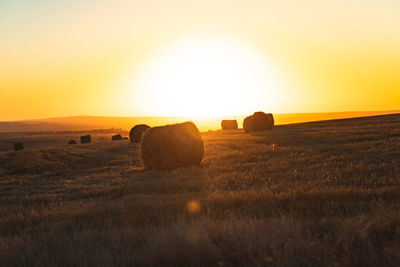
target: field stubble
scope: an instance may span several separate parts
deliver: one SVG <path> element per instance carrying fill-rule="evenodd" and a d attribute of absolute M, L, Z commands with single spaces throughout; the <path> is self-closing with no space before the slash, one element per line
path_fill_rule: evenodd
<path fill-rule="evenodd" d="M 0 152 L 0 262 L 6 265 L 88 265 L 92 266 L 135 265 L 208 265 L 221 266 L 254 265 L 258 266 L 341 265 L 399 265 L 400 258 L 400 114 L 375 117 L 279 126 L 272 131 L 248 136 L 240 130 L 201 133 L 205 143 L 205 156 L 201 167 L 191 167 L 168 171 L 145 171 L 141 169 L 138 146 L 125 141 L 31 149 L 18 152 Z"/>

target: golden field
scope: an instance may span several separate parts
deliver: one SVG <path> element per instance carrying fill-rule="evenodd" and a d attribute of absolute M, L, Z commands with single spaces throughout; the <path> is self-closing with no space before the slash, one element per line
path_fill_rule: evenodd
<path fill-rule="evenodd" d="M 202 166 L 183 168 L 171 171 L 147 171 L 142 169 L 139 154 L 139 146 L 126 140 L 111 142 L 109 133 L 95 135 L 93 144 L 67 146 L 65 142 L 76 135 L 42 135 L 38 137 L 46 146 L 37 145 L 18 152 L 0 151 L 0 261 L 3 266 L 173 266 L 322 266 L 377 265 L 396 266 L 400 265 L 400 114 L 275 126 L 274 130 L 251 135 L 244 134 L 242 130 L 202 132 L 205 150 Z"/>

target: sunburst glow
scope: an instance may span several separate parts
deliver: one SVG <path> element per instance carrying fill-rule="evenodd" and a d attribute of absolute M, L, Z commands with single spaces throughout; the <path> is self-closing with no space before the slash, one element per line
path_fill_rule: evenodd
<path fill-rule="evenodd" d="M 227 38 L 198 36 L 185 39 L 170 46 L 151 59 L 147 65 L 143 66 L 132 85 L 133 98 L 137 99 L 141 110 L 146 114 L 156 115 L 183 116 L 211 116 L 234 115 L 249 113 L 261 109 L 273 110 L 279 102 L 279 89 L 277 76 L 273 68 L 269 66 L 267 60 L 258 54 L 252 49 L 239 41 Z"/>

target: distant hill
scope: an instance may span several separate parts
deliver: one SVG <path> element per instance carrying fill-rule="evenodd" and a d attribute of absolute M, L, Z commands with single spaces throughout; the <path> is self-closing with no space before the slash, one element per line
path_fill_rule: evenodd
<path fill-rule="evenodd" d="M 48 131 L 75 131 L 97 129 L 102 129 L 119 128 L 127 130 L 137 124 L 143 123 L 154 126 L 191 120 L 197 124 L 201 131 L 215 130 L 220 128 L 220 121 L 223 119 L 237 119 L 240 127 L 245 116 L 234 116 L 209 118 L 183 117 L 117 117 L 95 116 L 75 116 L 73 117 L 66 117 L 26 120 L 6 122 L 0 122 L 0 132 L 25 132 Z M 274 114 L 276 124 L 286 124 L 302 122 L 358 117 L 400 113 L 400 109 L 395 111 L 372 111 L 320 113 L 298 113 Z"/>

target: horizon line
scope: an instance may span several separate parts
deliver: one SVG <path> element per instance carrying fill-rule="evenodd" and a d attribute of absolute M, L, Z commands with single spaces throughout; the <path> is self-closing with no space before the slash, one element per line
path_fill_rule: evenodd
<path fill-rule="evenodd" d="M 238 114 L 234 115 L 220 115 L 212 116 L 190 115 L 119 115 L 115 116 L 99 115 L 75 115 L 61 116 L 47 117 L 27 119 L 7 120 L 0 120 L 0 122 L 22 122 L 44 120 L 59 119 L 68 118 L 91 117 L 114 118 L 190 118 L 188 117 L 205 119 L 210 118 L 233 117 L 237 117 L 246 116 L 251 114 Z M 295 112 L 275 113 L 271 113 L 274 115 L 278 115 L 311 114 L 322 114 L 345 113 L 400 113 L 400 109 L 394 109 L 392 110 L 367 110 L 361 111 L 363 110 L 351 111 L 335 111 L 331 112 L 327 111 L 321 112 Z"/>

